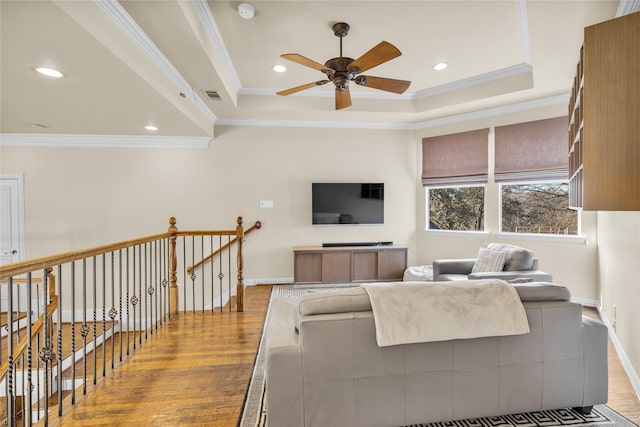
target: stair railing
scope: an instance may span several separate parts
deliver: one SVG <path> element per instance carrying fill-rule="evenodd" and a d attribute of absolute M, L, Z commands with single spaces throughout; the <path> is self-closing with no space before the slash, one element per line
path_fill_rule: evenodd
<path fill-rule="evenodd" d="M 222 306 L 236 294 L 235 310 L 244 311 L 243 255 L 244 230 L 240 216 L 234 229 L 218 230 L 179 231 L 172 216 L 167 232 L 96 247 L 0 266 L 0 299 L 6 331 L 0 341 L 0 400 L 4 400 L 0 408 L 0 422 L 10 426 L 21 425 L 30 426 L 37 422 L 48 426 L 50 410 L 57 409 L 58 417 L 63 415 L 63 398 L 66 405 L 76 403 L 76 391 L 86 394 L 89 388 L 119 366 L 152 335 L 181 312 L 187 312 L 199 305 L 205 306 L 205 295 Z M 186 271 L 186 266 L 196 258 L 195 239 L 201 243 L 200 255 L 204 255 L 204 243 L 210 248 L 228 252 L 227 274 L 201 274 L 200 283 L 207 277 L 213 285 L 214 279 L 220 286 L 201 287 L 202 301 L 193 293 L 190 301 L 185 297 L 180 310 L 178 294 L 179 287 L 187 287 L 186 277 L 179 283 L 178 270 Z M 235 250 L 235 289 L 231 285 L 233 281 L 231 255 Z M 228 244 L 222 249 L 224 238 Z M 212 302 L 211 311 L 216 307 Z"/>

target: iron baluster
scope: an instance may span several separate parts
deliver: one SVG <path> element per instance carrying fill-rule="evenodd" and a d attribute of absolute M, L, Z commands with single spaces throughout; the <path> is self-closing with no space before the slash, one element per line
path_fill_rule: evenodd
<path fill-rule="evenodd" d="M 119 291 L 118 295 L 119 299 L 119 312 L 118 310 L 119 318 L 118 330 L 119 340 L 119 361 L 122 362 L 123 358 L 123 341 L 122 326 L 123 320 L 122 313 L 123 315 L 122 304 L 122 293 L 123 280 L 122 276 L 123 272 L 122 253 L 122 249 L 119 249 L 118 252 L 119 262 L 118 260 L 119 282 Z"/>
<path fill-rule="evenodd" d="M 63 300 L 62 295 L 63 295 L 62 288 L 62 264 L 59 264 L 57 269 L 58 273 L 57 278 L 59 284 L 57 292 L 58 296 L 58 306 L 57 313 L 58 317 L 57 328 L 57 360 L 62 361 L 62 308 L 61 310 Z M 58 391 L 62 390 L 63 384 L 61 365 L 58 363 L 57 372 L 57 377 Z M 62 393 L 58 392 L 58 416 L 62 416 L 63 411 L 62 404 Z"/>
<path fill-rule="evenodd" d="M 145 326 L 144 330 L 145 336 L 145 341 L 148 337 L 148 326 L 147 322 L 148 320 L 148 316 L 147 303 L 148 301 L 146 297 L 146 290 L 148 286 L 149 281 L 148 274 L 148 253 L 147 251 L 148 243 L 145 243 L 144 250 L 144 277 L 145 275 L 144 284 L 145 292 L 144 305 L 144 316 Z"/>
<path fill-rule="evenodd" d="M 87 345 L 86 338 L 89 332 L 89 328 L 86 322 L 86 287 L 87 281 L 86 262 L 86 258 L 83 258 L 83 262 L 82 266 L 83 270 L 82 296 L 83 312 L 83 322 L 81 326 L 80 331 L 82 337 L 83 343 L 83 395 L 86 395 L 87 387 L 86 389 L 87 377 Z"/>
<path fill-rule="evenodd" d="M 127 323 L 126 340 L 126 351 L 127 357 L 130 353 L 130 347 L 129 349 L 130 341 L 130 320 L 131 322 L 129 309 L 130 299 L 130 292 L 129 290 L 130 286 L 130 282 L 129 280 L 130 276 L 129 257 L 129 246 L 126 249 L 126 297 L 125 301 L 126 309 L 126 319 Z"/>
<path fill-rule="evenodd" d="M 196 276 L 195 271 L 192 271 L 191 277 L 192 283 L 192 313 L 196 314 L 195 313 L 195 308 L 196 304 L 195 297 L 195 282 Z M 191 260 L 191 265 L 195 265 L 195 236 L 191 236 L 192 246 L 191 254 L 192 262 Z"/>
<path fill-rule="evenodd" d="M 215 308 L 216 306 L 214 301 L 215 291 L 216 284 L 215 277 L 213 274 L 214 269 L 213 266 L 213 261 L 210 263 L 211 267 L 211 313 L 215 312 Z M 210 236 L 209 240 L 210 244 L 210 252 L 213 253 L 213 236 Z"/>
<path fill-rule="evenodd" d="M 44 332 L 44 345 L 39 354 L 40 358 L 44 363 L 45 372 L 43 376 L 44 378 L 44 425 L 48 426 L 49 400 L 49 396 L 50 392 L 49 387 L 49 380 L 50 364 L 55 358 L 55 354 L 52 349 L 51 344 L 49 326 L 50 318 L 45 307 L 44 320 L 44 324 L 43 328 Z M 49 304 L 48 272 L 45 267 L 43 274 L 45 301 Z"/>
<path fill-rule="evenodd" d="M 24 409 L 23 410 L 25 425 L 30 426 L 32 423 L 32 413 L 31 409 L 32 405 L 32 342 L 30 338 L 27 343 L 26 355 L 27 361 L 27 371 L 26 373 L 27 377 L 26 386 L 27 392 L 22 394 L 25 396 L 25 401 L 23 404 Z M 26 332 L 28 337 L 32 337 L 32 274 L 30 271 L 27 275 L 27 330 Z M 23 390 L 25 389 L 23 381 Z"/>
<path fill-rule="evenodd" d="M 76 305 L 75 300 L 75 284 L 76 280 L 75 267 L 75 261 L 71 261 L 71 329 L 71 364 L 72 376 L 71 385 L 72 403 L 75 404 L 76 402 L 75 386 L 76 374 L 76 366 L 75 353 L 76 349 L 75 342 L 75 309 Z"/>
<path fill-rule="evenodd" d="M 186 268 L 183 268 L 183 292 L 184 296 L 183 301 L 183 310 L 186 314 L 187 309 L 186 300 L 187 302 L 186 283 L 187 283 Z M 186 266 L 186 236 L 183 236 L 181 240 L 182 240 L 183 245 L 183 266 Z"/>
<path fill-rule="evenodd" d="M 112 324 L 111 339 L 112 344 L 111 349 L 111 369 L 113 370 L 115 367 L 115 319 L 117 315 L 117 311 L 115 307 L 115 256 L 113 250 L 111 253 L 111 305 L 112 307 L 109 311 L 109 316 L 111 319 Z"/>
<path fill-rule="evenodd" d="M 93 351 L 93 384 L 96 385 L 97 383 L 97 353 L 98 349 L 97 332 L 97 260 L 96 256 L 93 256 L 93 319 L 93 344 L 94 342 Z M 102 338 L 104 344 L 104 334 Z"/>

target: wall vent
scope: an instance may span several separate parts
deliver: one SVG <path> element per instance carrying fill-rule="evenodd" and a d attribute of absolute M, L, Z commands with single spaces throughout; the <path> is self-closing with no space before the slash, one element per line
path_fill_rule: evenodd
<path fill-rule="evenodd" d="M 222 99 L 217 91 L 209 90 L 203 90 L 203 91 L 207 97 L 211 100 L 215 101 L 219 101 Z"/>

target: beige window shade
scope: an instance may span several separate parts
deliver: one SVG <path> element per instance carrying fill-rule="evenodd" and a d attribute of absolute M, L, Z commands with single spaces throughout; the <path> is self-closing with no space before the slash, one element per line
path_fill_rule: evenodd
<path fill-rule="evenodd" d="M 499 127 L 495 127 L 495 182 L 558 180 L 568 180 L 568 144 L 567 137 L 568 121 L 567 117 L 555 118 Z"/>
<path fill-rule="evenodd" d="M 488 170 L 488 136 L 489 128 L 454 134 L 424 138 L 422 144 L 423 167 L 422 178 L 423 185 L 428 186 L 460 185 L 481 184 L 487 182 Z"/>

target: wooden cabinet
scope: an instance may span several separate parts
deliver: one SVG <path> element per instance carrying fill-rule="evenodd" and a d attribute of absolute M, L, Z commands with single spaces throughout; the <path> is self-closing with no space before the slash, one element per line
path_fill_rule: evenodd
<path fill-rule="evenodd" d="M 586 27 L 584 33 L 584 45 L 581 51 L 569 107 L 569 177 L 570 207 L 588 210 L 640 211 L 640 77 L 640 56 L 637 51 L 640 44 L 640 11 L 632 14 Z"/>
<path fill-rule="evenodd" d="M 339 283 L 377 281 L 397 281 L 402 280 L 404 272 L 407 266 L 407 248 L 399 246 L 353 246 L 328 248 L 320 247 L 294 247 L 294 282 L 299 283 Z"/>

